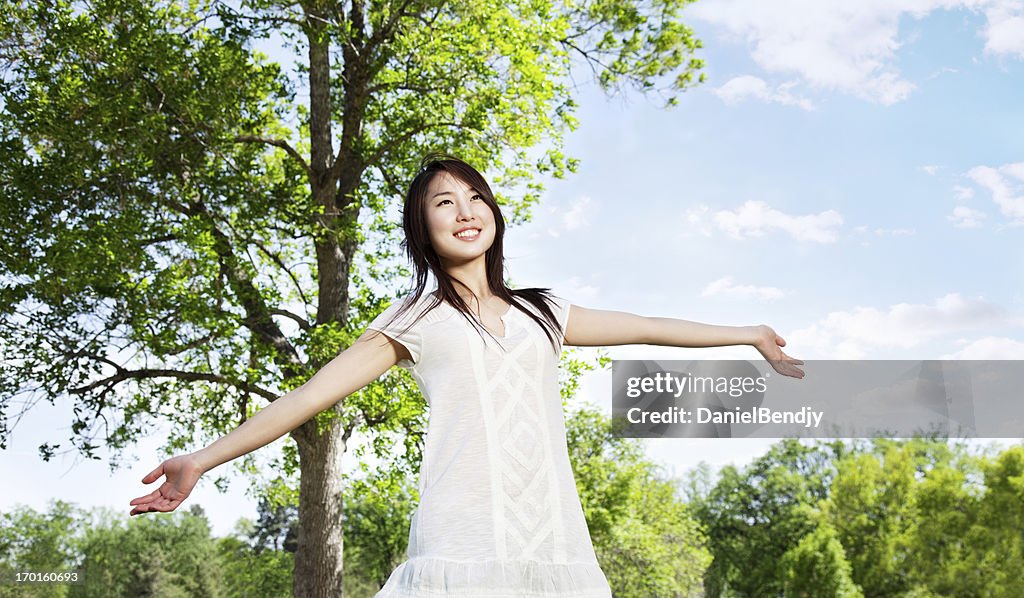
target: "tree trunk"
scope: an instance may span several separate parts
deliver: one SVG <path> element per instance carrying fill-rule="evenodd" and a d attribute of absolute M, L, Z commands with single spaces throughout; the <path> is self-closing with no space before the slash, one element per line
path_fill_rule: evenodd
<path fill-rule="evenodd" d="M 296 553 L 293 577 L 293 590 L 295 598 L 341 598 L 343 594 L 342 480 L 342 459 L 347 447 L 343 435 L 344 427 L 335 421 L 326 429 L 317 434 L 317 420 L 313 418 L 292 432 L 297 444 L 301 471 L 300 486 L 298 549 Z"/>
<path fill-rule="evenodd" d="M 332 137 L 332 118 L 330 32 L 326 24 L 336 17 L 340 5 L 334 0 L 306 0 L 301 4 L 307 17 L 306 35 L 309 43 L 310 143 L 310 186 L 313 198 L 322 211 L 317 217 L 323 231 L 315 239 L 319 288 L 316 324 L 346 323 L 351 261 L 357 248 L 354 233 L 358 218 L 358 208 L 342 213 L 359 181 L 360 171 L 353 157 L 336 163 Z M 348 437 L 345 426 L 336 419 L 323 431 L 317 432 L 317 418 L 313 418 L 292 432 L 298 448 L 300 473 L 299 531 L 292 590 L 297 598 L 339 598 L 343 596 L 342 463 Z M 362 113 L 347 95 L 340 103 L 346 126 L 358 132 Z M 363 25 L 362 4 L 355 1 L 352 5 L 354 34 L 360 41 Z M 357 65 L 345 64 L 346 72 L 363 72 Z M 351 152 L 351 142 L 342 144 L 339 153 Z M 342 173 L 348 183 L 339 189 L 338 181 Z M 350 131 L 342 135 L 346 140 L 354 137 Z M 340 413 L 340 404 L 332 409 Z M 325 364 L 310 363 L 316 368 Z"/>

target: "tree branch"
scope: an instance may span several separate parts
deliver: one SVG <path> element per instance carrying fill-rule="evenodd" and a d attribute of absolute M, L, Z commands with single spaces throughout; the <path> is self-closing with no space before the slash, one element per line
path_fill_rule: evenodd
<path fill-rule="evenodd" d="M 376 169 L 380 174 L 385 183 L 392 192 L 399 198 L 404 197 L 405 193 L 397 183 L 387 172 L 381 165 L 375 165 Z"/>
<path fill-rule="evenodd" d="M 301 329 L 307 332 L 311 331 L 313 327 L 309 323 L 306 319 L 298 315 L 283 309 L 271 309 L 270 312 L 273 315 L 279 315 L 287 317 L 297 322 Z"/>
<path fill-rule="evenodd" d="M 233 13 L 231 17 L 239 19 L 244 19 L 262 24 L 268 24 L 274 27 L 283 23 L 291 24 L 301 28 L 307 23 L 303 20 L 295 18 L 290 18 L 286 16 L 278 16 L 258 17 L 242 14 L 226 3 L 218 1 L 213 5 L 219 5 L 224 7 Z"/>
<path fill-rule="evenodd" d="M 420 86 L 403 82 L 404 83 L 378 83 L 368 88 L 367 94 L 374 95 L 382 91 L 390 91 L 399 90 L 412 91 L 421 94 L 429 94 L 445 89 L 441 87 L 428 87 Z"/>
<path fill-rule="evenodd" d="M 458 128 L 470 128 L 462 123 L 443 121 L 445 122 L 426 123 L 416 127 L 406 132 L 382 146 L 365 162 L 366 166 L 373 166 L 386 154 L 406 141 L 413 136 L 426 130 L 432 128 L 447 126 Z"/>
<path fill-rule="evenodd" d="M 241 143 L 262 143 L 283 149 L 301 165 L 307 176 L 312 177 L 312 171 L 310 167 L 303 157 L 286 141 L 281 139 L 257 136 L 255 135 L 237 135 L 234 140 Z"/>
<path fill-rule="evenodd" d="M 204 217 L 207 226 L 214 239 L 213 248 L 221 264 L 221 273 L 227 280 L 245 313 L 242 324 L 256 333 L 276 350 L 274 361 L 281 367 L 283 375 L 288 378 L 301 373 L 304 366 L 295 348 L 270 316 L 270 311 L 262 295 L 245 270 L 241 268 L 228 235 L 217 226 L 216 217 L 201 201 L 197 200 L 186 206 L 177 202 L 169 203 L 174 208 L 189 216 L 199 215 Z"/>
<path fill-rule="evenodd" d="M 377 46 L 390 39 L 395 30 L 396 25 L 403 16 L 420 16 L 415 14 L 406 14 L 405 10 L 412 0 L 405 0 L 392 14 L 386 23 L 375 29 L 372 36 L 366 43 L 365 48 L 369 50 L 371 54 Z"/>
<path fill-rule="evenodd" d="M 107 394 L 115 384 L 125 380 L 136 380 L 167 377 L 190 381 L 206 381 L 219 383 L 257 394 L 271 401 L 276 400 L 279 395 L 244 382 L 238 382 L 217 374 L 198 372 L 192 372 L 169 369 L 149 369 L 129 370 L 113 363 L 117 370 L 116 374 L 81 387 L 69 389 L 69 393 L 79 395 L 84 394 L 100 386 L 108 386 L 102 393 Z M 89 356 L 108 363 L 110 362 L 101 356 L 89 355 Z"/>
<path fill-rule="evenodd" d="M 607 70 L 611 70 L 609 67 L 596 58 L 592 58 L 589 52 L 579 47 L 568 38 L 560 39 L 559 42 L 570 47 L 578 52 L 583 56 L 587 63 L 591 67 L 593 75 L 597 76 L 597 71 L 593 64 L 596 63 Z"/>
<path fill-rule="evenodd" d="M 272 252 L 256 239 L 250 239 L 250 242 L 262 251 L 290 277 L 301 299 L 307 305 L 311 304 L 309 300 L 306 296 L 297 278 L 278 255 Z"/>

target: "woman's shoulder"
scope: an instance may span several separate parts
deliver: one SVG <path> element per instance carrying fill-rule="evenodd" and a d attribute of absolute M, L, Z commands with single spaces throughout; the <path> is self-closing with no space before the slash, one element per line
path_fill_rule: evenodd
<path fill-rule="evenodd" d="M 447 317 L 446 305 L 432 292 L 425 292 L 417 297 L 414 293 L 409 293 L 399 296 L 391 306 L 404 311 L 403 317 L 407 315 L 427 322 L 438 321 Z"/>
<path fill-rule="evenodd" d="M 388 328 L 399 327 L 406 328 L 441 320 L 445 315 L 441 305 L 435 305 L 437 299 L 429 293 L 424 293 L 417 298 L 414 293 L 406 293 L 397 297 L 384 309 L 378 314 L 369 327 L 374 328 Z"/>
<path fill-rule="evenodd" d="M 561 294 L 556 291 L 549 288 L 533 287 L 528 288 L 518 289 L 511 290 L 514 297 L 526 307 L 536 311 L 537 302 L 541 302 L 547 305 L 550 309 L 557 310 L 562 308 L 569 303 Z"/>

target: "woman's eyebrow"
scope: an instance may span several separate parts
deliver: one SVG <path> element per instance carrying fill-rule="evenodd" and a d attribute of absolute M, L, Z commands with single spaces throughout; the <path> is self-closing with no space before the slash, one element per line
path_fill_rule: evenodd
<path fill-rule="evenodd" d="M 449 195 L 453 194 L 449 191 L 441 191 L 436 193 L 430 198 L 432 199 L 437 197 L 441 195 Z M 475 188 L 470 188 L 470 190 L 474 193 L 481 193 Z"/>

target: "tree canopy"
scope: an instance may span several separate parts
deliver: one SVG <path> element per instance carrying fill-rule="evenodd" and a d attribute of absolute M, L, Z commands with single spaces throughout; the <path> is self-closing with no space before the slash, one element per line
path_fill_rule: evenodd
<path fill-rule="evenodd" d="M 0 367 L 0 448 L 6 444 L 10 419 L 39 400 L 71 402 L 74 414 L 70 439 L 55 438 L 39 447 L 44 459 L 68 448 L 97 459 L 101 448 L 117 455 L 160 421 L 172 424 L 166 450 L 180 451 L 226 433 L 268 402 L 300 385 L 354 340 L 408 274 L 396 254 L 396 207 L 423 154 L 439 149 L 457 153 L 489 176 L 512 223 L 526 221 L 544 186 L 541 178 L 574 172 L 578 161 L 563 152 L 565 136 L 577 126 L 575 93 L 579 72 L 610 93 L 632 90 L 659 95 L 671 106 L 677 94 L 701 81 L 700 43 L 680 18 L 687 0 L 504 1 L 330 0 L 271 1 L 3 0 L 0 5 L 0 228 L 0 343 L 6 356 Z M 341 594 L 341 465 L 348 438 L 356 431 L 400 434 L 406 441 L 409 474 L 415 473 L 424 406 L 409 377 L 394 373 L 295 429 L 273 472 L 288 475 L 301 470 L 296 593 Z M 279 44 L 288 61 L 259 51 Z"/>

